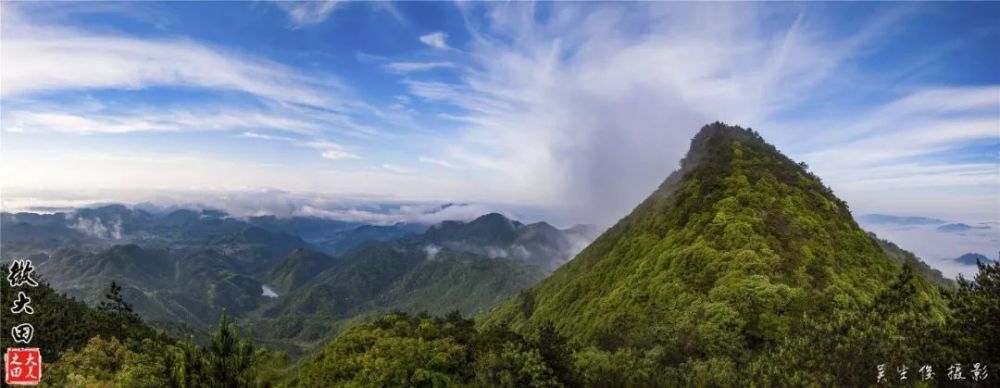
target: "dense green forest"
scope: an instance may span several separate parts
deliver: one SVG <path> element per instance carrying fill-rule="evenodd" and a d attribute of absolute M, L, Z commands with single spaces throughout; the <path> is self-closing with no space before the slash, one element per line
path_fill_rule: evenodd
<path fill-rule="evenodd" d="M 57 294 L 43 284 L 34 294 L 49 306 L 72 308 L 71 315 L 49 307 L 38 311 L 33 322 L 42 324 L 35 346 L 42 347 L 46 364 L 43 385 L 57 387 L 301 387 L 354 386 L 360 387 L 423 386 L 542 387 L 580 386 L 603 387 L 634 386 L 712 386 L 755 385 L 855 386 L 872 385 L 876 375 L 857 369 L 870 362 L 886 363 L 895 372 L 895 363 L 914 365 L 930 364 L 940 369 L 935 379 L 923 383 L 931 385 L 946 384 L 944 366 L 957 362 L 997 365 L 1000 328 L 995 318 L 1000 312 L 1000 264 L 981 265 L 979 274 L 972 280 L 960 279 L 955 290 L 945 292 L 949 313 L 944 321 L 930 323 L 923 318 L 916 285 L 921 282 L 907 265 L 867 307 L 832 319 L 811 321 L 810 331 L 784 347 L 785 353 L 772 353 L 755 361 L 753 380 L 740 380 L 741 375 L 712 373 L 727 370 L 727 365 L 718 361 L 690 365 L 688 370 L 670 367 L 668 356 L 685 357 L 688 349 L 659 347 L 642 350 L 630 346 L 612 350 L 575 342 L 562 335 L 551 323 L 529 324 L 516 331 L 504 324 L 479 325 L 455 312 L 444 317 L 395 313 L 345 331 L 318 353 L 295 365 L 282 353 L 254 347 L 251 333 L 244 333 L 223 314 L 213 335 L 203 344 L 168 338 L 137 321 L 112 287 L 103 306 L 96 310 Z"/>

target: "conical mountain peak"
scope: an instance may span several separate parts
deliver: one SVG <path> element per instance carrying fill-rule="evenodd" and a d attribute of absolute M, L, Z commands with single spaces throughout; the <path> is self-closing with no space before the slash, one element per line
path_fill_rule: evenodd
<path fill-rule="evenodd" d="M 804 315 L 829 313 L 842 303 L 861 304 L 898 276 L 899 266 L 886 256 L 877 242 L 857 226 L 845 204 L 801 165 L 787 158 L 753 131 L 716 122 L 705 126 L 694 138 L 680 169 L 671 174 L 657 190 L 577 256 L 538 285 L 488 315 L 485 323 L 507 322 L 518 328 L 549 321 L 576 342 L 614 349 L 650 335 L 651 327 L 689 335 L 690 354 L 729 356 L 722 348 L 734 347 L 753 352 L 782 342 L 791 322 Z M 702 336 L 711 329 L 725 331 Z"/>

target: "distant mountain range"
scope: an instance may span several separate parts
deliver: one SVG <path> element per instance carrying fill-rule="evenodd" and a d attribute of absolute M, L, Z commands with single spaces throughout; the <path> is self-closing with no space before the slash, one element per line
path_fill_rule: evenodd
<path fill-rule="evenodd" d="M 493 212 L 469 222 L 447 221 L 432 225 L 413 224 L 373 225 L 305 217 L 283 218 L 269 217 L 233 218 L 221 211 L 184 209 L 157 214 L 116 204 L 55 214 L 3 213 L 0 227 L 3 261 L 26 257 L 35 261 L 39 271 L 55 288 L 93 304 L 102 299 L 110 281 L 121 283 L 125 295 L 143 317 L 164 327 L 195 329 L 213 324 L 222 309 L 256 326 L 259 340 L 295 352 L 306 349 L 287 344 L 316 342 L 330 337 L 350 321 L 390 310 L 477 313 L 535 283 L 586 246 L 602 230 L 582 224 L 563 231 L 543 222 L 526 225 Z"/>

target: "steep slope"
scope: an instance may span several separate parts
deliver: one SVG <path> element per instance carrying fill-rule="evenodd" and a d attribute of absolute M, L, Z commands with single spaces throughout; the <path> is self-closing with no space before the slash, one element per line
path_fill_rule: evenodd
<path fill-rule="evenodd" d="M 766 355 L 777 357 L 798 338 L 817 331 L 809 316 L 833 322 L 848 313 L 869 311 L 877 300 L 893 300 L 888 293 L 897 279 L 907 291 L 912 283 L 915 297 L 928 318 L 942 320 L 943 301 L 936 288 L 924 279 L 909 279 L 873 239 L 854 222 L 847 206 L 803 166 L 787 158 L 753 131 L 717 123 L 704 127 L 694 139 L 679 171 L 670 175 L 646 200 L 550 277 L 483 317 L 485 325 L 508 323 L 520 331 L 549 321 L 576 344 L 611 351 L 626 349 L 667 368 L 661 369 L 710 386 L 720 376 L 760 367 L 753 362 Z"/>

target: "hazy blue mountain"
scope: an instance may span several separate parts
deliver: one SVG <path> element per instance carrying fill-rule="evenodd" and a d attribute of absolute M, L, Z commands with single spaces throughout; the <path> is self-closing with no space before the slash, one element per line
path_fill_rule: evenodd
<path fill-rule="evenodd" d="M 935 229 L 942 232 L 956 233 L 965 232 L 973 230 L 981 230 L 990 229 L 990 226 L 972 226 L 962 223 L 949 223 L 951 224 L 941 225 Z"/>
<path fill-rule="evenodd" d="M 878 214 L 867 214 L 858 218 L 859 223 L 876 224 L 907 225 L 932 225 L 943 224 L 947 222 L 939 219 L 916 216 L 901 216 Z"/>
<path fill-rule="evenodd" d="M 954 262 L 959 263 L 965 265 L 974 266 L 978 263 L 989 264 L 993 264 L 997 262 L 997 260 L 992 259 L 984 255 L 976 253 L 966 253 L 953 260 Z"/>

